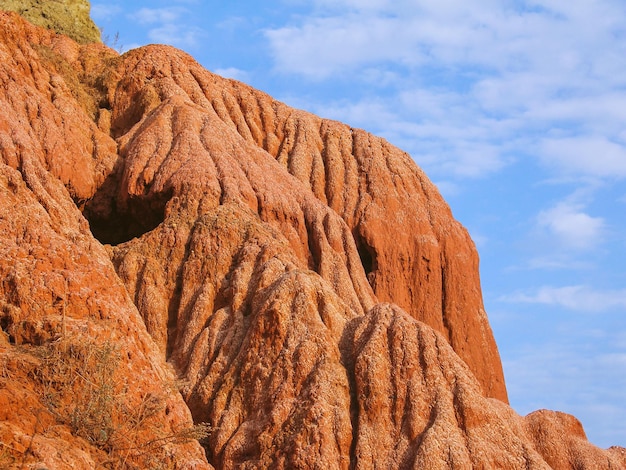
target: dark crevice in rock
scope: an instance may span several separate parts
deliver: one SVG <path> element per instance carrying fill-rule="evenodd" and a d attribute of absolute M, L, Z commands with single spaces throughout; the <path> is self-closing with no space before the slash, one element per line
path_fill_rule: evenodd
<path fill-rule="evenodd" d="M 189 261 L 190 254 L 192 250 L 192 246 L 195 227 L 190 232 L 184 246 L 184 254 L 180 264 L 176 269 L 175 282 L 175 286 L 168 304 L 167 337 L 166 350 L 166 360 L 170 361 L 176 350 L 179 333 L 178 327 L 179 325 L 179 318 L 188 318 L 189 311 L 180 312 L 184 285 L 184 271 L 185 263 Z M 197 300 L 198 293 L 196 293 L 193 299 L 188 305 L 187 309 L 191 309 Z M 175 360 L 172 364 L 179 370 L 184 370 L 183 366 Z"/>
<path fill-rule="evenodd" d="M 11 332 L 11 328 L 13 325 L 13 319 L 8 310 L 9 305 L 3 305 L 0 309 L 0 329 L 3 334 L 5 334 L 10 344 L 16 344 L 16 340 L 15 336 Z"/>
<path fill-rule="evenodd" d="M 354 338 L 356 329 L 363 319 L 361 316 L 352 320 L 346 324 L 339 344 L 341 357 L 341 363 L 345 370 L 348 382 L 350 397 L 350 417 L 352 433 L 352 439 L 350 449 L 350 469 L 356 468 L 357 461 L 356 458 L 356 450 L 358 441 L 359 429 L 359 399 L 357 389 L 355 371 L 355 365 L 356 347 Z"/>
<path fill-rule="evenodd" d="M 314 222 L 306 222 L 307 238 L 307 242 L 309 254 L 309 258 L 308 263 L 310 269 L 316 272 L 319 272 L 320 263 L 322 258 L 321 246 L 320 245 L 319 237 L 316 230 L 314 226 Z"/>
<path fill-rule="evenodd" d="M 117 245 L 141 236 L 157 227 L 165 219 L 165 206 L 172 196 L 171 190 L 160 193 L 134 196 L 123 198 L 118 197 L 118 192 L 121 171 L 114 171 L 105 181 L 93 198 L 86 202 L 83 208 L 83 214 L 90 224 L 90 228 L 94 237 L 104 244 Z"/>
<path fill-rule="evenodd" d="M 357 233 L 353 233 L 353 236 L 360 259 L 369 283 L 373 287 L 376 272 L 378 267 L 376 250 L 371 246 Z"/>
<path fill-rule="evenodd" d="M 444 256 L 442 253 L 441 258 L 441 309 L 442 307 L 441 313 L 443 325 L 447 339 L 453 347 L 456 347 L 453 340 L 454 339 L 452 334 L 454 325 L 451 321 L 448 309 L 448 296 L 449 284 L 446 278 L 446 261 Z"/>

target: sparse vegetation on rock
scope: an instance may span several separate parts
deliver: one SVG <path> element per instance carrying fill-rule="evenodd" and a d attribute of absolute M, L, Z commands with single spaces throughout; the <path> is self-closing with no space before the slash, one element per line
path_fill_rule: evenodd
<path fill-rule="evenodd" d="M 101 42 L 100 31 L 90 17 L 90 2 L 86 0 L 0 0 L 0 10 L 15 11 L 32 23 L 70 37 L 80 44 L 84 44 Z"/>

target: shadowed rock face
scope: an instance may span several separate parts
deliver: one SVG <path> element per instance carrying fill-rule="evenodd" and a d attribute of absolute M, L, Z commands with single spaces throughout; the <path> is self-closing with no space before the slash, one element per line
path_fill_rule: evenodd
<path fill-rule="evenodd" d="M 214 428 L 203 445 L 209 462 L 217 468 L 624 468 L 623 449 L 600 450 L 587 442 L 581 425 L 571 416 L 543 410 L 522 418 L 508 406 L 498 354 L 482 304 L 474 246 L 434 187 L 406 154 L 368 133 L 292 109 L 247 86 L 215 76 L 180 51 L 163 45 L 139 48 L 121 56 L 100 45 L 83 46 L 27 24 L 16 15 L 0 13 L 0 227 L 3 239 L 0 249 L 0 384 L 0 436 L 12 449 L 5 458 L 58 468 L 90 468 L 130 449 L 147 449 L 126 455 L 124 462 L 146 468 L 160 460 L 175 468 L 209 468 L 196 441 L 168 439 L 195 422 L 208 422 Z M 124 447 L 113 438 L 100 442 L 58 416 L 60 410 L 77 413 L 67 400 L 70 390 L 27 370 L 42 369 L 58 382 L 59 374 L 40 351 L 81 351 L 79 344 L 115 346 L 115 385 L 122 410 L 140 410 L 150 402 L 155 410 L 131 426 L 115 423 L 105 429 L 115 436 L 130 436 Z M 60 403 L 45 401 L 46 390 Z M 183 397 L 173 390 L 175 378 Z"/>

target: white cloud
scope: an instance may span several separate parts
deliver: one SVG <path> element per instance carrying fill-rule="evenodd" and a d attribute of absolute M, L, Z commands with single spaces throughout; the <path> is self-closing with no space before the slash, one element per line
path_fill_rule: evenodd
<path fill-rule="evenodd" d="M 376 126 L 381 120 L 387 122 L 397 122 L 400 117 L 390 108 L 389 104 L 385 99 L 373 98 L 371 99 L 364 99 L 354 103 L 346 102 L 339 102 L 329 106 L 324 106 L 316 105 L 316 110 L 321 116 L 333 119 L 340 120 L 355 126 L 370 127 Z"/>
<path fill-rule="evenodd" d="M 164 24 L 160 26 L 152 29 L 148 32 L 148 36 L 154 43 L 173 45 L 181 48 L 192 47 L 197 45 L 205 34 L 203 30 L 197 28 L 182 26 L 174 24 Z"/>
<path fill-rule="evenodd" d="M 90 15 L 96 22 L 109 20 L 121 14 L 123 10 L 119 5 L 112 4 L 92 3 L 91 8 Z"/>
<path fill-rule="evenodd" d="M 566 202 L 562 202 L 547 210 L 541 211 L 537 217 L 538 228 L 547 230 L 551 236 L 556 238 L 557 244 L 563 249 L 583 250 L 592 248 L 596 246 L 603 240 L 606 230 L 606 224 L 603 218 L 597 217 L 593 217 L 582 211 L 582 206 Z"/>
<path fill-rule="evenodd" d="M 464 177 L 481 177 L 499 170 L 505 165 L 505 161 L 500 152 L 498 147 L 490 143 L 470 141 L 456 143 L 451 151 L 446 156 L 445 160 L 440 166 L 440 170 L 448 174 Z"/>
<path fill-rule="evenodd" d="M 490 126 L 488 119 L 475 119 L 470 109 L 471 105 L 464 108 L 461 97 L 452 93 L 423 90 L 405 90 L 396 99 L 368 98 L 352 103 L 342 101 L 331 106 L 313 105 L 307 107 L 322 116 L 342 121 L 356 127 L 361 127 L 384 137 L 391 142 L 409 152 L 419 165 L 423 166 L 430 175 L 445 175 L 445 177 L 470 178 L 483 177 L 498 171 L 512 162 L 507 152 L 510 148 L 509 144 L 496 145 L 492 139 L 496 134 L 502 135 L 508 133 L 509 122 L 501 121 Z"/>
<path fill-rule="evenodd" d="M 626 351 L 626 331 L 619 331 L 615 333 L 616 337 L 615 342 L 615 347 L 620 348 Z"/>
<path fill-rule="evenodd" d="M 437 156 L 441 164 L 426 169 L 439 177 L 472 177 L 490 175 L 509 164 L 513 155 L 538 157 L 558 176 L 626 178 L 626 155 L 623 123 L 626 118 L 626 100 L 622 91 L 626 85 L 626 23 L 626 14 L 619 0 L 580 1 L 532 0 L 517 2 L 478 1 L 372 0 L 364 2 L 353 0 L 316 0 L 310 14 L 296 17 L 287 25 L 264 31 L 278 73 L 297 74 L 314 81 L 335 80 L 378 88 L 379 103 L 361 102 L 337 117 L 382 135 L 414 154 L 417 140 L 427 141 L 431 148 L 422 154 Z M 380 112 L 364 112 L 375 103 Z M 346 103 L 336 103 L 338 109 Z"/>
<path fill-rule="evenodd" d="M 367 11 L 377 11 L 383 9 L 389 5 L 389 0 L 314 0 L 314 4 L 319 8 L 325 8 L 333 10 L 349 8 L 360 11 L 364 10 Z"/>
<path fill-rule="evenodd" d="M 604 217 L 594 216 L 589 213 L 586 207 L 586 203 L 594 199 L 594 195 L 597 190 L 597 183 L 594 181 L 586 186 L 582 186 L 569 195 L 566 199 L 547 209 L 542 210 L 536 215 L 533 226 L 527 236 L 527 245 L 531 251 L 531 256 L 526 258 L 523 268 L 534 270 L 564 270 L 585 272 L 596 266 L 601 250 L 614 234 L 614 227 Z"/>
<path fill-rule="evenodd" d="M 626 289 L 608 290 L 596 290 L 588 286 L 582 285 L 560 287 L 546 286 L 539 288 L 535 293 L 515 293 L 500 297 L 501 301 L 520 303 L 542 304 L 561 307 L 569 310 L 585 312 L 601 312 L 616 309 L 626 309 Z"/>
<path fill-rule="evenodd" d="M 559 168 L 564 174 L 580 174 L 586 176 L 610 178 L 626 178 L 626 146 L 612 142 L 603 137 L 572 137 L 568 138 L 546 139 L 541 144 L 540 151 L 545 162 Z"/>
<path fill-rule="evenodd" d="M 334 2 L 335 6 L 329 13 L 302 17 L 300 24 L 266 31 L 278 65 L 288 71 L 303 74 L 316 74 L 314 68 L 321 68 L 327 71 L 401 59 L 413 64 L 435 63 L 452 65 L 469 64 L 491 67 L 495 70 L 523 71 L 541 68 L 551 76 L 557 76 L 562 72 L 575 70 L 589 58 L 588 53 L 597 53 L 596 44 L 608 45 L 601 57 L 619 49 L 614 40 L 615 32 L 623 31 L 624 13 L 615 2 L 575 2 L 583 6 L 563 4 L 557 8 L 544 2 L 534 2 L 542 8 L 528 9 L 521 3 L 516 7 L 500 2 L 482 0 L 463 2 L 454 1 L 442 2 L 415 1 L 409 2 L 394 2 L 376 1 L 363 3 L 364 7 L 354 8 L 358 3 L 354 1 Z M 600 66 L 613 61 L 595 61 L 596 69 L 603 70 Z M 347 57 L 349 62 L 341 63 L 336 57 Z M 295 59 L 300 54 L 300 60 L 290 61 L 285 58 Z M 577 77 L 565 77 L 571 82 Z M 326 6 L 330 2 L 316 2 Z M 318 55 L 308 55 L 315 50 Z"/>
<path fill-rule="evenodd" d="M 164 8 L 142 8 L 133 13 L 129 16 L 137 22 L 150 28 L 147 33 L 147 37 L 154 43 L 165 44 L 171 45 L 182 48 L 191 48 L 199 44 L 201 39 L 206 35 L 205 31 L 201 28 L 191 25 L 188 20 L 187 16 L 191 14 L 188 8 L 173 6 Z"/>
<path fill-rule="evenodd" d="M 420 58 L 420 52 L 407 47 L 399 47 L 403 42 L 410 41 L 411 31 L 403 24 L 399 24 L 396 19 L 355 15 L 345 17 L 333 17 L 313 18 L 300 27 L 289 26 L 264 32 L 270 42 L 278 69 L 303 75 L 311 79 L 325 79 L 338 72 L 348 72 L 364 65 L 382 62 L 416 63 Z"/>
<path fill-rule="evenodd" d="M 366 83 L 374 85 L 378 87 L 387 87 L 396 86 L 401 79 L 400 75 L 396 71 L 375 67 L 365 68 L 359 72 L 360 76 L 359 79 Z"/>
<path fill-rule="evenodd" d="M 573 414 L 580 419 L 591 442 L 602 447 L 624 444 L 626 437 L 626 410 L 623 405 L 623 391 L 626 384 L 626 365 L 623 351 L 610 344 L 614 342 L 613 332 L 606 333 L 601 341 L 589 342 L 585 335 L 584 324 L 575 324 L 576 330 L 564 337 L 553 337 L 543 342 L 527 343 L 509 354 L 510 359 L 503 362 L 511 404 L 518 412 L 525 414 L 541 408 L 553 409 Z"/>
<path fill-rule="evenodd" d="M 593 266 L 588 263 L 574 258 L 573 260 L 570 254 L 556 251 L 545 255 L 530 258 L 523 269 L 540 270 L 588 270 Z M 519 270 L 521 268 L 513 267 L 508 269 L 511 271 Z"/>
<path fill-rule="evenodd" d="M 459 195 L 461 191 L 458 185 L 459 184 L 449 181 L 433 181 L 439 191 L 445 199 L 455 196 Z"/>
<path fill-rule="evenodd" d="M 187 11 L 183 8 L 179 7 L 169 7 L 167 8 L 142 8 L 132 14 L 132 17 L 141 24 L 170 23 L 178 21 L 181 16 Z"/>
<path fill-rule="evenodd" d="M 241 81 L 245 81 L 249 79 L 249 75 L 246 71 L 233 67 L 227 68 L 220 68 L 213 71 L 216 74 L 226 78 L 230 78 Z"/>
<path fill-rule="evenodd" d="M 554 121 L 561 123 L 574 122 L 585 122 L 584 130 L 591 134 L 599 132 L 608 128 L 615 135 L 616 139 L 624 143 L 626 134 L 617 123 L 626 121 L 626 96 L 622 93 L 609 90 L 591 92 L 585 96 L 562 97 L 557 99 L 547 96 L 542 106 L 536 105 L 527 111 L 526 118 L 535 119 L 541 122 Z"/>

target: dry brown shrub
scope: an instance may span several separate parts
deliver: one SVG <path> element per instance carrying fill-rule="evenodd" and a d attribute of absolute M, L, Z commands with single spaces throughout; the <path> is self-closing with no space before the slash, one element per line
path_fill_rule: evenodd
<path fill-rule="evenodd" d="M 31 372 L 32 377 L 39 385 L 42 402 L 58 421 L 70 427 L 72 434 L 81 437 L 108 454 L 108 460 L 101 463 L 108 468 L 123 469 L 127 468 L 160 467 L 168 460 L 165 456 L 166 446 L 204 439 L 211 433 L 211 427 L 204 423 L 172 433 L 164 430 L 159 420 L 163 417 L 166 404 L 166 396 L 149 393 L 142 394 L 137 404 L 136 394 L 131 395 L 117 375 L 121 359 L 117 345 L 110 342 L 97 343 L 90 341 L 80 343 L 62 339 L 32 348 L 32 353 L 39 358 L 40 366 Z"/>

